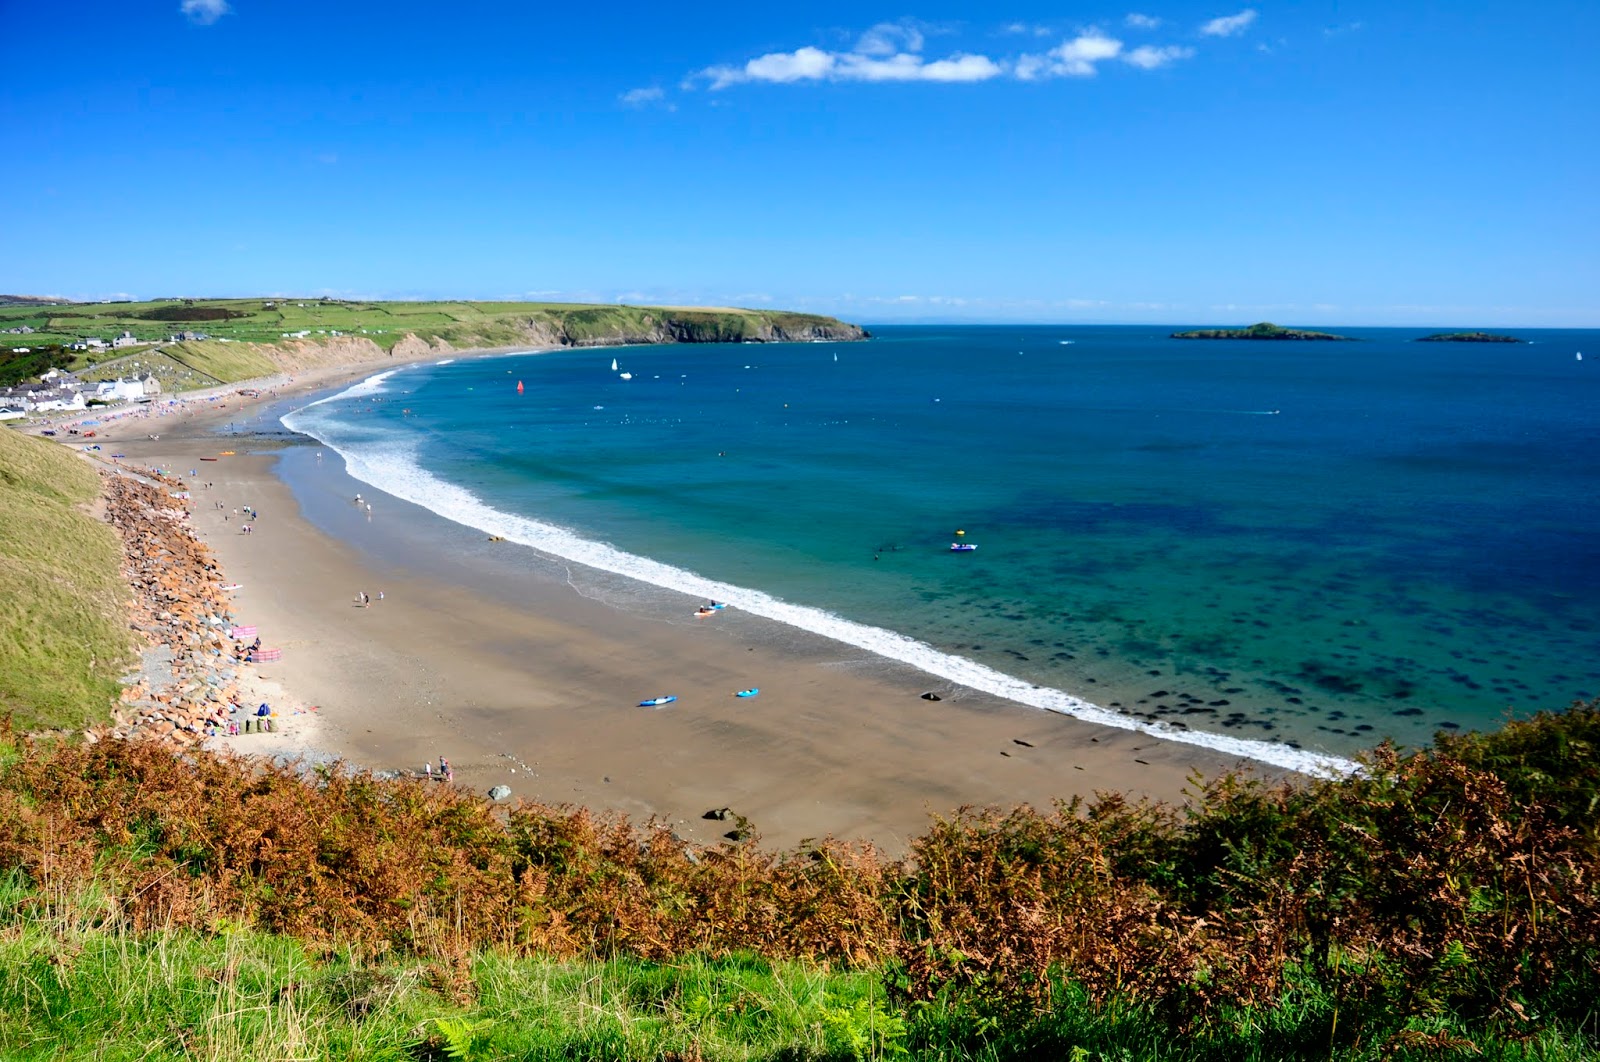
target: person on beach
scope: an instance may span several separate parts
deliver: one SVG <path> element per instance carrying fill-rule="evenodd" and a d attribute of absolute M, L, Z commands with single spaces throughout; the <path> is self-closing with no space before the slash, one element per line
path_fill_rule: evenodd
<path fill-rule="evenodd" d="M 424 774 L 426 779 L 432 781 L 432 765 L 431 761 L 425 761 L 424 768 Z"/>
<path fill-rule="evenodd" d="M 366 608 L 370 607 L 370 597 L 363 591 L 360 595 L 362 608 Z"/>
<path fill-rule="evenodd" d="M 385 596 L 383 591 L 381 589 L 378 593 L 377 598 L 380 602 L 383 601 Z"/>
<path fill-rule="evenodd" d="M 441 755 L 439 762 L 440 766 L 440 773 L 446 783 L 453 782 L 453 771 L 447 759 Z"/>

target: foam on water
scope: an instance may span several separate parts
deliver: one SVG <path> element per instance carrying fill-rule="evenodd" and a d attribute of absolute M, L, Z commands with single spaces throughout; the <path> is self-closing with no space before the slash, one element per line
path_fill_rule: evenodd
<path fill-rule="evenodd" d="M 582 565 L 697 597 L 730 602 L 747 612 L 829 638 L 981 692 L 1100 725 L 1134 731 L 1311 775 L 1332 776 L 1355 773 L 1359 766 L 1347 759 L 1275 743 L 1171 726 L 1128 716 L 1057 689 L 1034 685 L 974 661 L 945 652 L 895 631 L 854 622 L 822 609 L 791 603 L 761 591 L 732 585 L 583 538 L 564 528 L 496 509 L 462 487 L 436 477 L 417 463 L 415 449 L 394 435 L 351 431 L 359 426 L 341 420 L 337 427 L 307 413 L 319 405 L 383 393 L 393 369 L 282 417 L 282 423 L 291 430 L 315 437 L 344 458 L 352 477 L 452 521 Z"/>

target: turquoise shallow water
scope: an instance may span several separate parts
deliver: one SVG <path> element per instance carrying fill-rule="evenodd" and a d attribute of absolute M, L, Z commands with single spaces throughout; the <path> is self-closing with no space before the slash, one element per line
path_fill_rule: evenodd
<path fill-rule="evenodd" d="M 287 418 L 343 454 L 357 477 L 488 531 L 509 514 L 570 531 L 541 547 L 669 586 L 682 570 L 814 609 L 792 620 L 826 633 L 833 618 L 884 628 L 1032 685 L 1198 729 L 1347 754 L 1386 737 L 1421 744 L 1439 727 L 1473 727 L 1600 692 L 1595 631 L 1600 630 L 1599 459 L 1590 437 L 1600 400 L 1600 332 L 1529 332 L 1533 345 L 1417 344 L 1421 330 L 1342 330 L 1358 343 L 1171 341 L 1165 329 L 1121 327 L 893 327 L 869 343 L 624 348 L 477 359 L 414 367 Z M 976 552 L 948 552 L 958 526 Z"/>

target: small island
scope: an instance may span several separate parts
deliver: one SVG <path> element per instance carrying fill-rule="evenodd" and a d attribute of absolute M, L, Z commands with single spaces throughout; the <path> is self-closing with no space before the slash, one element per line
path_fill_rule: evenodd
<path fill-rule="evenodd" d="M 1522 343 L 1527 341 L 1515 337 L 1476 331 L 1477 332 L 1438 333 L 1418 338 L 1418 342 L 1460 342 L 1483 343 Z"/>
<path fill-rule="evenodd" d="M 1317 341 L 1350 341 L 1350 337 L 1321 332 L 1284 328 L 1268 322 L 1261 322 L 1242 329 L 1206 329 L 1172 333 L 1171 338 L 1186 339 L 1292 340 Z"/>

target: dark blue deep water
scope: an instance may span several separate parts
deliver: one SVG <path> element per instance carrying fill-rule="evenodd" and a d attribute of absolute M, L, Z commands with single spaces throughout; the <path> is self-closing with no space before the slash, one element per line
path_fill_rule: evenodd
<path fill-rule="evenodd" d="M 471 525 L 504 531 L 506 514 L 573 532 L 539 547 L 585 562 L 594 543 L 615 546 L 600 565 L 670 584 L 653 562 L 902 635 L 1030 683 L 1198 728 L 1348 754 L 1388 736 L 1419 745 L 1440 727 L 1477 727 L 1600 692 L 1600 494 L 1600 332 L 1525 331 L 1531 345 L 1414 343 L 1424 330 L 1341 329 L 1351 343 L 1179 341 L 1168 327 L 882 327 L 870 343 L 594 349 L 421 365 L 288 418 L 345 455 L 354 474 Z M 948 552 L 958 527 L 977 551 Z"/>

